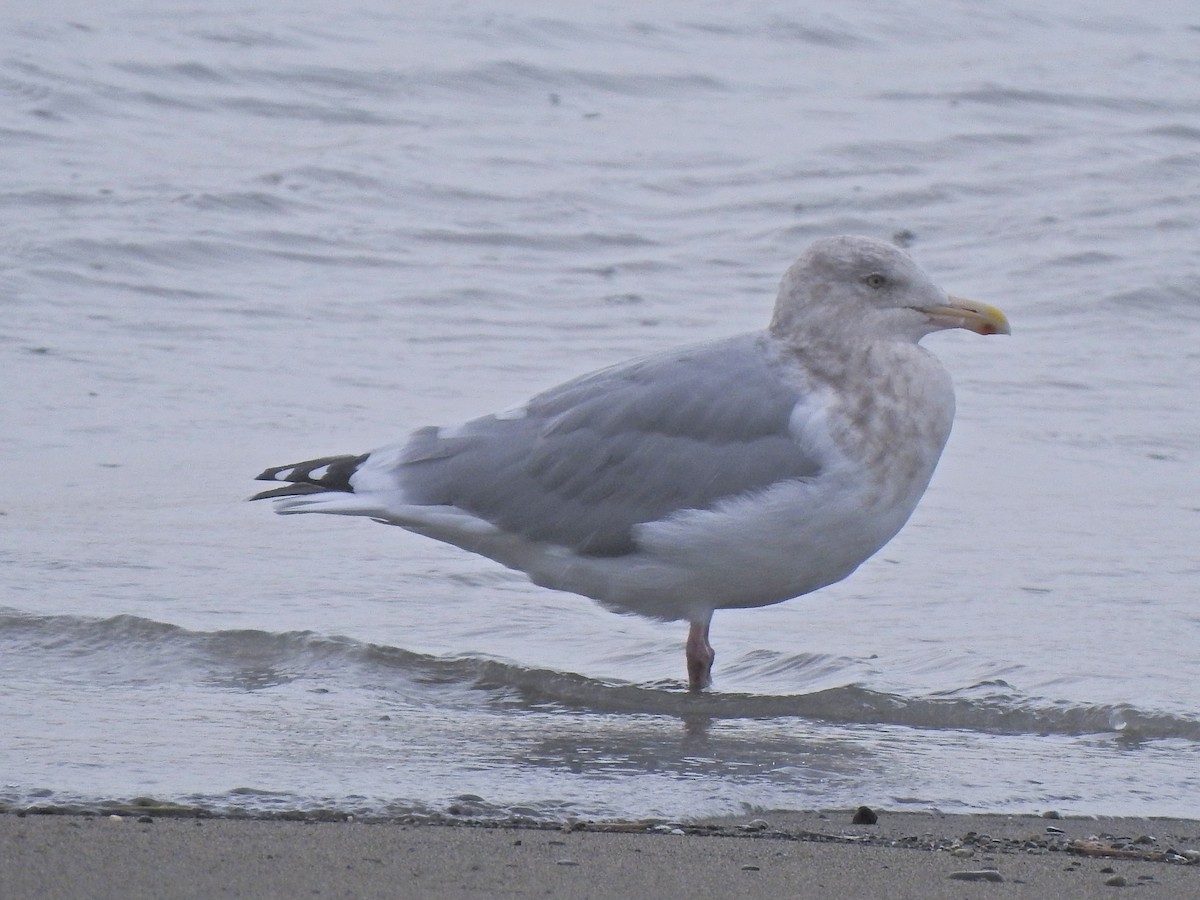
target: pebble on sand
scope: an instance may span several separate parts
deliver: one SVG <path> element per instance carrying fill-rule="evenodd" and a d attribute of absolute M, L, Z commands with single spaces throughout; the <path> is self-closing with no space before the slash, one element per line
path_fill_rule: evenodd
<path fill-rule="evenodd" d="M 878 814 L 869 807 L 864 805 L 857 808 L 852 819 L 852 824 L 859 825 L 875 825 L 878 821 Z"/>
<path fill-rule="evenodd" d="M 985 869 L 984 870 L 964 871 L 957 871 L 949 874 L 948 878 L 955 880 L 978 882 L 1003 882 L 1004 878 L 997 870 Z"/>

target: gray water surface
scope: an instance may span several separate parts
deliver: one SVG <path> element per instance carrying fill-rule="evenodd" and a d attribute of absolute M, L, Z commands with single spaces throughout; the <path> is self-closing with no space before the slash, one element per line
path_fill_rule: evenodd
<path fill-rule="evenodd" d="M 1193 4 L 1038 3 L 623 3 L 575 9 L 543 4 L 289 3 L 250 12 L 235 4 L 116 2 L 7 6 L 0 39 L 0 797 L 11 804 L 152 797 L 255 810 L 324 804 L 352 811 L 458 808 L 537 815 L 696 816 L 753 809 L 858 805 L 1195 816 L 1200 803 L 1200 393 L 1200 15 Z M 411 428 L 501 410 L 566 377 L 644 353 L 764 326 L 781 272 L 812 239 L 845 231 L 900 241 L 946 289 L 1000 305 L 1014 323 L 1011 340 L 943 333 L 926 341 L 956 376 L 960 413 L 938 475 L 908 528 L 848 581 L 796 602 L 715 617 L 716 691 L 701 698 L 683 692 L 682 627 L 616 616 L 449 547 L 370 522 L 277 517 L 244 501 L 263 466 L 387 444 Z"/>

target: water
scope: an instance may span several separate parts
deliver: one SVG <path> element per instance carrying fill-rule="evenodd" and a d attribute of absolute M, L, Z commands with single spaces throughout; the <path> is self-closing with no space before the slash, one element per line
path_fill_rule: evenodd
<path fill-rule="evenodd" d="M 1199 372 L 1200 18 L 1192 4 L 913 4 L 624 4 L 577 10 L 535 4 L 284 4 L 252 13 L 230 4 L 108 3 L 8 4 L 0 34 L 0 454 L 0 801 L 72 803 L 145 796 L 252 810 L 330 805 L 347 810 L 677 817 L 846 805 L 1196 816 L 1200 807 L 1199 427 L 1195 413 Z M 542 590 L 489 562 L 371 522 L 276 517 L 243 501 L 264 465 L 381 445 L 413 427 L 502 409 L 568 376 L 647 352 L 763 326 L 782 270 L 812 238 L 843 231 L 900 239 L 945 288 L 1001 305 L 1015 326 L 1011 340 L 947 333 L 927 341 L 957 376 L 960 414 L 941 469 L 907 530 L 848 581 L 792 604 L 716 615 L 717 691 L 700 698 L 683 693 L 682 628 L 612 615 L 577 597 Z"/>

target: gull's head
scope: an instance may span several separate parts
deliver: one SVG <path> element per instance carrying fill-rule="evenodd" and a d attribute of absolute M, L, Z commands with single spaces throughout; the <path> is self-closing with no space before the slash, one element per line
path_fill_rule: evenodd
<path fill-rule="evenodd" d="M 873 339 L 896 339 L 917 341 L 933 331 L 959 327 L 982 334 L 1010 334 L 1009 322 L 996 307 L 946 294 L 902 251 L 890 244 L 859 236 L 842 236 L 817 241 L 788 269 L 783 278 L 769 331 L 777 337 L 800 346 L 813 342 Z"/>

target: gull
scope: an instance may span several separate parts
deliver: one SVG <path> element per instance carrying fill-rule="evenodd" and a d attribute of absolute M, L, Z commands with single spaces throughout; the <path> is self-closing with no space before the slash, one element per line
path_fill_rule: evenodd
<path fill-rule="evenodd" d="M 983 335 L 1010 333 L 1005 315 L 990 305 L 947 294 L 896 246 L 860 236 L 840 236 L 817 241 L 785 271 L 768 328 L 618 364 L 553 387 L 511 410 L 444 427 L 428 426 L 368 453 L 324 457 L 265 470 L 257 479 L 284 483 L 251 499 L 271 498 L 280 514 L 317 513 L 368 517 L 489 557 L 546 587 L 591 597 L 613 611 L 690 624 L 685 649 L 689 687 L 696 692 L 711 685 L 714 656 L 708 633 L 714 610 L 760 607 L 803 595 L 846 578 L 902 529 L 926 489 L 951 430 L 956 405 L 951 378 L 936 357 L 917 343 L 929 333 L 958 327 Z"/>

